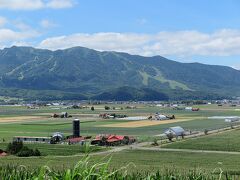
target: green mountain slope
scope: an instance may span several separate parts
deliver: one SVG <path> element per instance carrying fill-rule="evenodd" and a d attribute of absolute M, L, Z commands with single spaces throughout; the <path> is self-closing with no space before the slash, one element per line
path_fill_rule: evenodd
<path fill-rule="evenodd" d="M 13 89 L 18 89 L 20 93 L 16 96 L 21 96 L 28 92 L 30 98 L 48 99 L 48 92 L 53 100 L 55 96 L 59 99 L 64 99 L 77 97 L 81 99 L 88 98 L 126 100 L 159 100 L 189 98 L 209 98 L 240 95 L 240 71 L 228 67 L 207 65 L 196 63 L 181 63 L 169 60 L 161 56 L 145 57 L 124 53 L 112 52 L 101 52 L 81 47 L 76 47 L 68 49 L 54 51 L 31 48 L 32 47 L 13 47 L 0 50 L 0 95 L 9 94 L 13 94 Z"/>

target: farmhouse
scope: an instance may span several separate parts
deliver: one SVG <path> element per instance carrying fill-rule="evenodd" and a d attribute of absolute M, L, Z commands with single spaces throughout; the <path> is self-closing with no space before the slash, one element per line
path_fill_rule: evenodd
<path fill-rule="evenodd" d="M 117 135 L 97 135 L 99 136 L 95 136 L 97 137 L 91 141 L 91 144 L 94 145 L 99 145 L 103 146 L 104 145 L 111 146 L 124 144 L 125 145 L 131 144 L 135 142 L 136 140 L 135 138 L 127 136 Z"/>

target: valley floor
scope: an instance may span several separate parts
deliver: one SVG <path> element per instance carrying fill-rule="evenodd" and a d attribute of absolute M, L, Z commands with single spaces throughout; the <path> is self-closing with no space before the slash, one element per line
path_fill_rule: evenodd
<path fill-rule="evenodd" d="M 120 110 L 121 105 L 117 105 L 115 110 L 105 111 L 103 105 L 97 105 L 94 112 L 88 109 L 82 110 L 68 110 L 69 113 L 81 120 L 81 134 L 86 135 L 93 135 L 104 133 L 109 133 L 127 135 L 132 135 L 138 138 L 138 143 L 133 145 L 107 148 L 92 147 L 90 155 L 90 163 L 99 162 L 105 162 L 111 159 L 110 168 L 115 169 L 126 166 L 129 172 L 150 171 L 172 169 L 183 171 L 194 169 L 211 173 L 219 169 L 236 174 L 240 174 L 240 146 L 238 140 L 240 134 L 240 130 L 236 129 L 225 131 L 219 133 L 218 130 L 213 134 L 205 136 L 203 132 L 207 127 L 209 130 L 222 129 L 230 126 L 222 120 L 216 120 L 208 119 L 209 116 L 220 115 L 225 116 L 238 115 L 238 111 L 231 107 L 217 107 L 216 105 L 208 106 L 199 106 L 201 110 L 198 112 L 190 112 L 174 110 L 167 108 L 152 107 L 141 105 L 135 109 L 128 109 Z M 21 107 L 14 108 L 10 107 L 0 107 L 0 117 L 6 120 L 6 118 L 11 119 L 11 122 L 2 121 L 0 128 L 0 140 L 4 139 L 5 142 L 0 143 L 0 149 L 5 149 L 8 142 L 10 142 L 13 136 L 19 135 L 36 136 L 49 136 L 52 132 L 60 131 L 70 135 L 72 124 L 71 119 L 54 119 L 49 117 L 52 113 L 64 111 L 48 108 L 44 108 L 37 110 L 32 110 Z M 1 157 L 0 162 L 1 166 L 10 165 L 23 165 L 33 169 L 43 165 L 47 165 L 55 169 L 63 169 L 67 167 L 72 167 L 85 156 L 84 148 L 78 145 L 70 145 L 30 144 L 26 144 L 31 148 L 38 148 L 45 156 L 22 158 L 14 156 Z M 147 116 L 159 111 L 166 114 L 173 114 L 181 120 L 170 124 L 159 124 L 141 127 L 121 127 L 115 128 L 109 126 L 112 125 L 124 123 L 132 121 L 112 119 L 102 120 L 97 114 L 106 112 L 111 113 L 126 114 L 129 116 Z M 161 134 L 168 126 L 183 126 L 186 129 L 198 132 L 202 132 L 201 136 L 176 140 L 172 143 L 167 143 L 157 135 Z M 20 117 L 24 116 L 22 121 L 12 121 L 16 116 Z M 160 146 L 151 146 L 155 138 Z M 24 118 L 25 116 L 36 117 L 32 119 Z M 185 118 L 192 120 L 184 121 L 180 121 Z"/>

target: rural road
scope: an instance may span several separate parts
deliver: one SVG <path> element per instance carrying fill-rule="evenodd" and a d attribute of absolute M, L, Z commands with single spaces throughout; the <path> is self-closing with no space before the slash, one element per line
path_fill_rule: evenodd
<path fill-rule="evenodd" d="M 150 142 L 145 142 L 141 143 L 135 144 L 128 146 L 113 147 L 112 149 L 105 151 L 98 152 L 94 152 L 89 154 L 90 156 L 97 155 L 108 155 L 116 153 L 116 152 L 120 152 L 124 150 L 140 150 L 151 151 L 168 152 L 178 152 L 195 153 L 205 153 L 210 154 L 208 153 L 217 154 L 221 154 L 236 155 L 240 155 L 240 152 L 224 151 L 207 150 L 203 150 L 185 149 L 174 149 L 170 148 L 152 147 L 143 147 L 150 144 Z M 77 154 L 73 155 L 71 155 L 68 157 L 81 157 L 86 155 L 84 154 Z M 63 158 L 68 156 L 51 156 L 54 157 Z"/>

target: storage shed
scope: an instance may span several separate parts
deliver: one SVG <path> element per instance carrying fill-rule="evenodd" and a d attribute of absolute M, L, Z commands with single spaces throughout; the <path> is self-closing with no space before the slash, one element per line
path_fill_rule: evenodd
<path fill-rule="evenodd" d="M 60 132 L 56 132 L 52 134 L 54 135 L 51 136 L 51 140 L 50 143 L 52 144 L 56 144 L 62 142 L 64 139 L 64 134 Z"/>
<path fill-rule="evenodd" d="M 178 126 L 174 126 L 176 127 L 171 127 L 164 131 L 164 134 L 168 135 L 167 136 L 171 134 L 177 137 L 180 136 L 184 135 L 185 131 L 182 127 Z"/>

